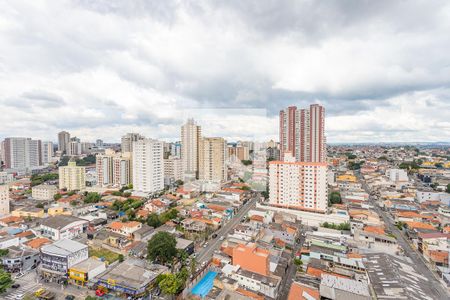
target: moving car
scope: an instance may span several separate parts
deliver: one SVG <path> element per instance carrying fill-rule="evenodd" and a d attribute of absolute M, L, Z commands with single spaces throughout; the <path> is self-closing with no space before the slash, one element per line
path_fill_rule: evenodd
<path fill-rule="evenodd" d="M 19 288 L 20 286 L 20 284 L 16 283 L 11 286 L 11 287 L 15 289 Z"/>

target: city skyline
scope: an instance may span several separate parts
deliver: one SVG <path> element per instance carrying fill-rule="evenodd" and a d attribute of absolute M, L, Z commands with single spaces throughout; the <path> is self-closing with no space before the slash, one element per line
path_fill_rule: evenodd
<path fill-rule="evenodd" d="M 129 132 L 137 132 L 156 139 L 176 140 L 179 135 L 179 127 L 189 116 L 198 119 L 196 115 L 186 115 L 186 111 L 197 111 L 214 120 L 217 110 L 221 118 L 210 125 L 201 124 L 208 136 L 221 136 L 228 140 L 263 140 L 278 139 L 278 110 L 291 105 L 302 107 L 315 103 L 327 108 L 327 142 L 416 142 L 449 141 L 450 129 L 447 113 L 450 109 L 448 38 L 450 4 L 445 1 L 396 3 L 389 1 L 366 3 L 337 2 L 326 6 L 309 1 L 297 6 L 294 2 L 235 2 L 219 3 L 207 1 L 183 2 L 128 2 L 98 1 L 94 4 L 84 1 L 41 2 L 32 3 L 16 1 L 1 4 L 0 56 L 0 109 L 7 113 L 2 115 L 1 139 L 10 136 L 26 136 L 55 142 L 55 134 L 63 129 L 90 142 L 100 138 L 106 141 L 119 142 L 121 136 Z"/>

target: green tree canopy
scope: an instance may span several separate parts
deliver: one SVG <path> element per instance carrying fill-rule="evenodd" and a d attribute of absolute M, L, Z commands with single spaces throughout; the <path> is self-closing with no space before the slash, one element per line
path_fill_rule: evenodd
<path fill-rule="evenodd" d="M 5 292 L 8 287 L 10 287 L 13 281 L 11 278 L 11 277 L 10 273 L 7 272 L 2 269 L 0 269 L 0 293 L 1 293 Z"/>
<path fill-rule="evenodd" d="M 101 195 L 95 192 L 88 192 L 84 200 L 84 203 L 98 203 L 101 199 Z"/>
<path fill-rule="evenodd" d="M 167 232 L 158 232 L 149 240 L 148 245 L 148 258 L 153 261 L 157 261 L 163 264 L 170 262 L 177 254 L 176 244 L 176 240 L 174 236 Z"/>
<path fill-rule="evenodd" d="M 147 225 L 151 226 L 155 228 L 156 228 L 162 225 L 161 221 L 160 220 L 158 215 L 154 213 L 151 213 L 147 218 Z"/>
<path fill-rule="evenodd" d="M 342 202 L 341 196 L 339 191 L 334 191 L 329 194 L 329 203 L 332 204 L 341 204 Z"/>

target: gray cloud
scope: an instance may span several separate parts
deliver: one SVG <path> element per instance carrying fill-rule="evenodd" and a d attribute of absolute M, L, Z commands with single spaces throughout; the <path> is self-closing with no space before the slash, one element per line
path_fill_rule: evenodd
<path fill-rule="evenodd" d="M 450 135 L 447 117 L 441 111 L 448 109 L 450 84 L 450 57 L 447 52 L 450 46 L 450 5 L 445 1 L 329 1 L 325 2 L 257 0 L 253 1 L 99 1 L 79 0 L 35 3 L 17 1 L 0 4 L 0 109 L 9 111 L 2 118 L 0 137 L 12 135 L 27 135 L 53 140 L 60 129 L 71 130 L 84 139 L 102 138 L 118 141 L 121 134 L 131 130 L 171 139 L 177 139 L 184 110 L 203 108 L 263 108 L 267 114 L 260 132 L 248 133 L 248 122 L 235 120 L 228 126 L 218 120 L 216 125 L 210 124 L 210 134 L 236 138 L 242 137 L 277 138 L 276 116 L 279 110 L 289 105 L 306 106 L 316 101 L 326 106 L 328 141 L 369 140 L 443 140 Z M 421 109 L 408 108 L 408 101 Z"/>

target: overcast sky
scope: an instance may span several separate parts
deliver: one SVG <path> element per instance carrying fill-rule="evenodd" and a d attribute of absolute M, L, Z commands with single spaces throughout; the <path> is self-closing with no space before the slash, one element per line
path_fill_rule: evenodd
<path fill-rule="evenodd" d="M 125 132 L 139 132 L 149 137 L 173 140 L 178 138 L 180 125 L 189 115 L 197 118 L 205 136 L 223 136 L 230 140 L 245 139 L 278 139 L 278 111 L 288 105 L 307 106 L 312 103 L 320 103 L 326 107 L 326 135 L 329 142 L 450 141 L 450 1 L 266 1 L 260 0 L 212 1 L 88 0 L 66 1 L 0 1 L 0 136 L 26 136 L 55 141 L 57 132 L 65 129 L 87 142 L 100 138 L 107 141 L 118 141 Z"/>

